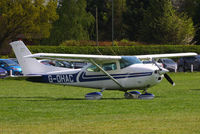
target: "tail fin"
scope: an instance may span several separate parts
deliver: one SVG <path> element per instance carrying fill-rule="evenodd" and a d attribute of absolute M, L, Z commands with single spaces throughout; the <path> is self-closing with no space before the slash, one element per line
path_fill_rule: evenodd
<path fill-rule="evenodd" d="M 46 74 L 51 72 L 64 70 L 64 68 L 61 68 L 52 66 L 48 66 L 38 62 L 35 58 L 26 58 L 23 56 L 31 55 L 31 52 L 29 50 L 22 41 L 14 41 L 16 42 L 11 42 L 10 45 L 11 45 L 13 49 L 17 59 L 22 69 L 22 73 L 25 75 L 39 75 Z M 65 69 L 66 71 L 66 68 Z"/>

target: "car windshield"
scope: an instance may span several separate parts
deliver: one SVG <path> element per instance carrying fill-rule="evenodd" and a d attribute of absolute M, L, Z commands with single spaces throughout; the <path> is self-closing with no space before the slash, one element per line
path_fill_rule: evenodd
<path fill-rule="evenodd" d="M 120 67 L 123 68 L 127 67 L 133 64 L 142 64 L 142 63 L 137 57 L 131 56 L 122 56 L 122 59 L 120 61 Z"/>
<path fill-rule="evenodd" d="M 8 66 L 19 66 L 17 63 L 11 60 L 3 60 L 3 63 L 4 61 L 7 65 L 8 63 Z"/>
<path fill-rule="evenodd" d="M 200 55 L 197 55 L 196 58 L 200 59 Z"/>

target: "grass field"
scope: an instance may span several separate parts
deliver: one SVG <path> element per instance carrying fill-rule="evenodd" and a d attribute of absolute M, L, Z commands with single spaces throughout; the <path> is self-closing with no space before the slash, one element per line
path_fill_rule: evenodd
<path fill-rule="evenodd" d="M 104 95 L 102 100 L 84 100 L 84 94 L 97 90 L 84 88 L 65 86 L 29 82 L 22 79 L 21 80 L 3 79 L 0 80 L 0 134 L 196 134 L 200 133 L 200 73 L 171 73 L 169 74 L 176 83 L 175 87 L 172 86 L 165 80 L 156 86 L 149 89 L 150 92 L 156 95 L 156 98 L 152 100 L 127 100 L 123 98 L 123 92 L 115 91 L 104 91 Z"/>

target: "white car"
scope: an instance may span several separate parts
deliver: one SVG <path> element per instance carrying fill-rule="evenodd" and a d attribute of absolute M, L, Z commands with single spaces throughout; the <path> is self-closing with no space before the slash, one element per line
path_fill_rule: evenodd
<path fill-rule="evenodd" d="M 145 64 L 154 64 L 153 61 L 147 60 L 143 60 L 142 63 Z M 159 67 L 163 67 L 163 64 L 158 62 L 156 62 Z"/>

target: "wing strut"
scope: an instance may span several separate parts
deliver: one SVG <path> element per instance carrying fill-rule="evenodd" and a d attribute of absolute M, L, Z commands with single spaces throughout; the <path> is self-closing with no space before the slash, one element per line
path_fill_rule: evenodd
<path fill-rule="evenodd" d="M 105 74 L 111 79 L 118 85 L 122 88 L 124 88 L 120 83 L 107 72 L 100 66 L 92 59 L 90 59 L 90 62 L 96 66 Z"/>

